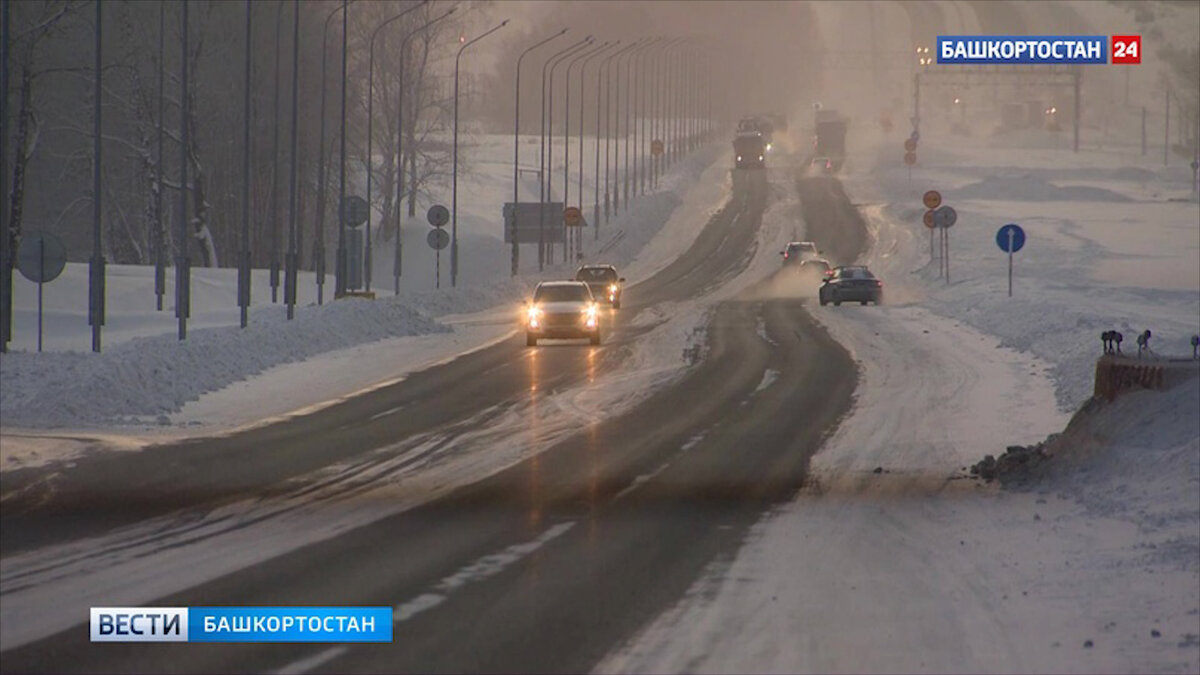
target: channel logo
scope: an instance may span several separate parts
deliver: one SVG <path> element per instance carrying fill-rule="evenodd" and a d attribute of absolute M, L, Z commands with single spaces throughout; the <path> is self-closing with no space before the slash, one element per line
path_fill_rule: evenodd
<path fill-rule="evenodd" d="M 1102 36 L 937 36 L 937 63 L 969 65 L 998 64 L 1022 65 L 1039 64 L 1077 65 L 1082 64 L 1107 64 L 1109 37 Z"/>
<path fill-rule="evenodd" d="M 393 642 L 392 608 L 388 607 L 93 607 L 90 611 L 90 635 L 93 642 Z"/>

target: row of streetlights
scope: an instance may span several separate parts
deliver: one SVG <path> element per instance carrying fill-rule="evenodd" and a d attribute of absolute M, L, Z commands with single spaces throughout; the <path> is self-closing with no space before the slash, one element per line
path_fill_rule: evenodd
<path fill-rule="evenodd" d="M 593 224 L 595 240 L 599 238 L 601 135 L 604 143 L 604 222 L 628 208 L 631 197 L 657 187 L 659 174 L 712 133 L 710 65 L 690 38 L 644 37 L 623 46 L 621 39 L 597 43 L 591 34 L 548 56 L 542 66 L 541 115 L 539 154 L 539 191 L 538 256 L 539 272 L 552 257 L 553 247 L 547 246 L 546 226 L 563 227 L 554 213 L 547 216 L 548 204 L 553 203 L 553 178 L 546 165 L 553 159 L 554 73 L 559 65 L 566 63 L 564 104 L 566 108 L 563 130 L 563 207 L 570 207 L 570 117 L 571 75 L 576 64 L 580 64 L 578 128 L 579 165 L 575 208 L 583 209 L 584 97 L 587 65 L 600 56 L 596 77 L 596 115 L 594 156 Z M 520 79 L 522 62 L 528 54 L 568 33 L 567 27 L 525 48 L 517 59 L 514 126 L 513 205 L 511 228 L 511 274 L 517 275 L 519 267 L 519 148 L 521 92 Z M 564 228 L 562 259 L 566 262 L 569 250 L 581 254 L 581 243 L 573 228 Z M 624 123 L 621 110 L 622 64 L 624 68 Z"/>

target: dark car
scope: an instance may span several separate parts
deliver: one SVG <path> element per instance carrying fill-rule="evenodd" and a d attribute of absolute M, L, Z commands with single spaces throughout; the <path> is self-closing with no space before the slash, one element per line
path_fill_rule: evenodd
<path fill-rule="evenodd" d="M 832 275 L 823 282 L 819 290 L 819 299 L 821 306 L 831 302 L 837 307 L 844 301 L 852 302 L 857 301 L 864 305 L 870 302 L 880 305 L 882 298 L 882 282 L 865 266 L 842 266 L 834 269 Z"/>
<path fill-rule="evenodd" d="M 557 338 L 561 339 L 588 338 L 593 345 L 600 345 L 600 336 L 597 306 L 587 284 L 577 281 L 539 282 L 532 299 L 527 305 L 524 321 L 528 346 L 536 346 L 539 338 Z"/>
<path fill-rule="evenodd" d="M 582 266 L 576 271 L 575 280 L 582 281 L 587 284 L 597 302 L 607 301 L 614 309 L 620 309 L 622 290 L 625 279 L 619 276 L 614 266 L 607 264 L 591 264 Z"/>

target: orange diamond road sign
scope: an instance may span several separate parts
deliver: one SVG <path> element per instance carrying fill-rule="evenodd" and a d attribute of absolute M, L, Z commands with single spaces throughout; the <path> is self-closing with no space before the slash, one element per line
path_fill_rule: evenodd
<path fill-rule="evenodd" d="M 581 225 L 583 220 L 581 210 L 577 207 L 567 207 L 564 211 L 564 223 L 568 226 L 577 226 Z"/>
<path fill-rule="evenodd" d="M 656 156 L 662 155 L 664 152 L 664 144 L 662 140 L 654 139 L 651 143 L 651 153 Z"/>
<path fill-rule="evenodd" d="M 926 228 L 933 229 L 935 226 L 934 215 L 934 211 L 931 209 L 926 211 L 923 217 L 923 223 Z"/>
<path fill-rule="evenodd" d="M 904 156 L 904 163 L 910 166 L 915 164 L 917 157 L 915 152 L 906 152 Z"/>
<path fill-rule="evenodd" d="M 915 152 L 917 148 L 917 143 L 913 138 L 909 138 L 904 141 L 904 148 L 906 152 Z"/>
<path fill-rule="evenodd" d="M 933 210 L 939 207 L 942 202 L 942 198 L 939 192 L 931 190 L 924 193 L 922 200 L 927 209 Z"/>

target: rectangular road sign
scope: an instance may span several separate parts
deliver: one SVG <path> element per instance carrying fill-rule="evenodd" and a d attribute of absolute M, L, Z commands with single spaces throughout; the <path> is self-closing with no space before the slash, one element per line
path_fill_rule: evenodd
<path fill-rule="evenodd" d="M 522 202 L 517 204 L 517 241 L 521 244 L 536 244 L 540 241 L 547 243 L 561 243 L 564 238 L 564 226 L 563 222 L 564 206 L 562 202 L 539 203 L 535 202 Z M 505 243 L 512 243 L 513 202 L 505 202 L 503 209 L 503 234 Z"/>

